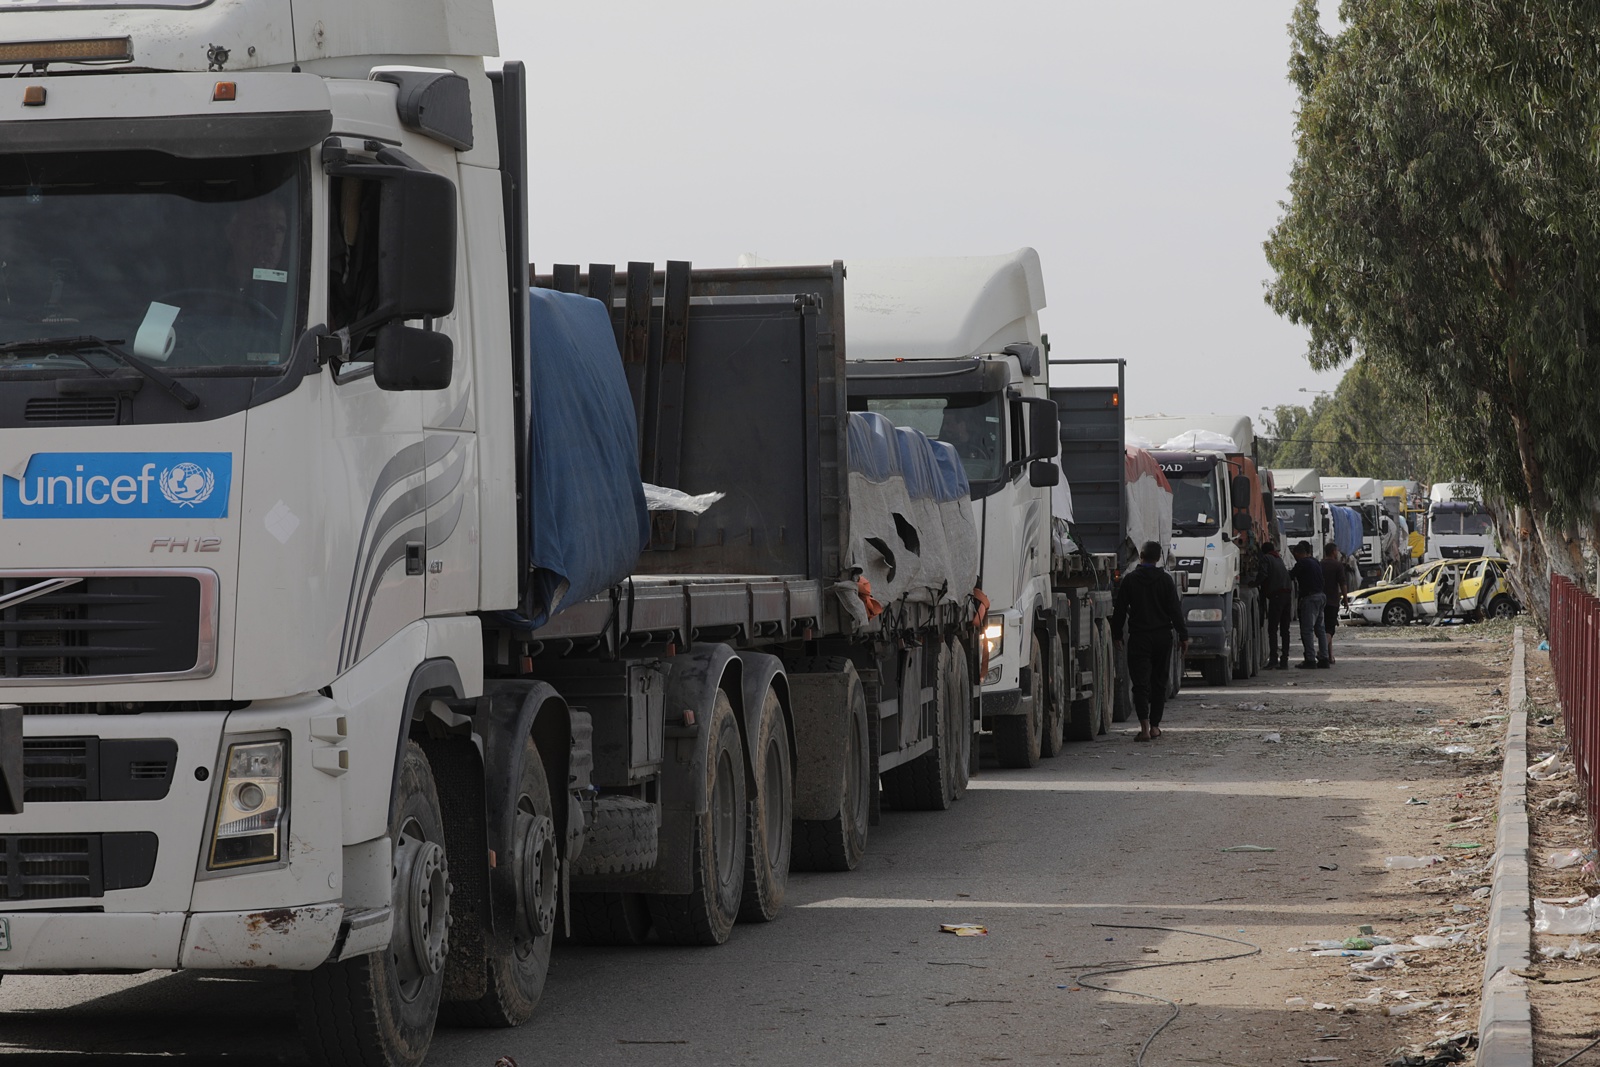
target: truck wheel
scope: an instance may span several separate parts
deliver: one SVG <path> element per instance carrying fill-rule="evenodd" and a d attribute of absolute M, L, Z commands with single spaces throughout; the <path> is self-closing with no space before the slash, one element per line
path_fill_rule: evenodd
<path fill-rule="evenodd" d="M 1250 674 L 1250 667 L 1253 657 L 1252 647 L 1254 643 L 1248 617 L 1244 620 L 1245 624 L 1244 631 L 1237 635 L 1238 644 L 1235 650 L 1234 661 L 1232 667 L 1232 678 L 1239 680 L 1249 679 Z"/>
<path fill-rule="evenodd" d="M 584 845 L 579 855 L 570 865 L 573 876 L 620 874 L 649 869 L 656 865 L 658 852 L 658 816 L 655 804 L 631 796 L 604 795 L 596 798 L 591 822 L 586 828 Z"/>
<path fill-rule="evenodd" d="M 398 789 L 392 805 L 389 830 L 394 845 L 392 889 L 394 936 L 388 949 L 318 967 L 295 976 L 297 1012 L 302 1038 L 313 1061 L 333 1065 L 411 1067 L 422 1064 L 432 1037 L 440 1003 L 448 944 L 447 925 L 450 885 L 442 816 L 431 768 L 421 747 L 409 739 L 404 749 Z"/>
<path fill-rule="evenodd" d="M 571 893 L 570 915 L 574 940 L 592 946 L 632 947 L 644 944 L 651 927 L 649 908 L 644 895 L 637 893 Z"/>
<path fill-rule="evenodd" d="M 1249 675 L 1254 678 L 1259 675 L 1264 660 L 1265 636 L 1264 621 L 1261 611 L 1261 605 L 1259 600 L 1252 604 L 1251 613 L 1251 650 Z"/>
<path fill-rule="evenodd" d="M 1101 634 L 1104 645 L 1109 649 L 1110 662 L 1114 663 L 1113 680 L 1113 722 L 1126 722 L 1134 716 L 1131 688 L 1131 681 L 1127 661 L 1126 647 L 1117 648 L 1112 639 L 1109 622 L 1101 621 L 1105 631 Z"/>
<path fill-rule="evenodd" d="M 871 750 L 866 695 L 853 663 L 842 656 L 803 661 L 794 666 L 797 673 L 848 673 L 846 752 L 843 762 L 839 813 L 829 820 L 794 820 L 791 870 L 810 871 L 849 871 L 856 867 L 865 851 L 871 800 Z"/>
<path fill-rule="evenodd" d="M 1171 699 L 1177 696 L 1181 690 L 1184 671 L 1184 658 L 1177 644 L 1178 639 L 1174 634 L 1174 644 L 1169 662 L 1169 676 L 1167 698 Z"/>
<path fill-rule="evenodd" d="M 1049 648 L 1051 660 L 1046 698 L 1047 711 L 1043 723 L 1040 746 L 1042 758 L 1052 758 L 1062 750 L 1067 719 L 1074 716 L 1074 705 L 1067 686 L 1068 675 L 1065 652 L 1060 637 L 1057 632 L 1051 636 Z M 1098 704 L 1091 700 L 1091 713 L 1098 708 Z M 1078 724 L 1074 718 L 1074 728 Z M 1074 736 L 1074 740 L 1082 739 Z"/>
<path fill-rule="evenodd" d="M 553 817 L 553 804 L 540 754 L 531 738 L 526 740 L 510 858 L 517 888 L 517 908 L 512 936 L 502 950 L 489 949 L 486 992 L 477 1000 L 445 1005 L 445 1017 L 450 1024 L 488 1028 L 516 1027 L 531 1018 L 542 996 L 555 932 L 559 879 L 557 872 L 557 835 Z"/>
<path fill-rule="evenodd" d="M 1044 678 L 1040 669 L 1041 651 L 1037 635 L 1030 637 L 1030 711 L 1026 714 L 1001 716 L 995 719 L 993 732 L 995 752 L 1000 766 L 1010 768 L 1028 768 L 1038 765 L 1041 751 L 1041 731 L 1045 694 Z"/>
<path fill-rule="evenodd" d="M 1381 618 L 1382 625 L 1402 626 L 1408 624 L 1411 620 L 1411 609 L 1408 601 L 1396 598 L 1389 601 L 1384 607 Z"/>
<path fill-rule="evenodd" d="M 750 802 L 743 895 L 739 911 L 740 922 L 766 922 L 776 918 L 784 899 L 793 841 L 793 768 L 788 728 L 783 708 L 776 691 L 769 687 L 764 698 L 751 761 L 757 780 L 756 797 Z"/>
<path fill-rule="evenodd" d="M 1114 650 L 1109 640 L 1099 642 L 1096 648 L 1095 667 L 1095 696 L 1100 710 L 1098 734 L 1103 735 L 1109 734 L 1114 719 L 1115 709 L 1115 661 Z"/>
<path fill-rule="evenodd" d="M 1208 658 L 1202 661 L 1202 675 L 1207 685 L 1218 687 L 1226 687 L 1232 675 L 1231 668 L 1231 657 L 1225 656 Z"/>
<path fill-rule="evenodd" d="M 949 729 L 950 773 L 949 795 L 953 801 L 964 797 L 968 788 L 973 750 L 972 681 L 965 647 L 958 638 L 950 647 L 951 668 L 948 674 L 950 693 L 948 700 L 949 713 L 946 718 Z"/>
<path fill-rule="evenodd" d="M 934 720 L 931 731 L 933 744 L 930 750 L 908 762 L 884 772 L 881 776 L 883 800 L 898 810 L 946 810 L 953 801 L 950 791 L 951 774 L 949 764 L 953 753 L 949 681 L 951 652 L 942 641 L 920 648 L 921 656 L 938 649 L 934 685 Z M 902 714 L 910 713 L 904 703 L 911 685 L 902 686 Z M 920 666 L 920 655 L 914 658 Z"/>
<path fill-rule="evenodd" d="M 718 945 L 726 941 L 739 914 L 744 883 L 748 815 L 742 745 L 737 721 L 727 694 L 718 689 L 706 729 L 710 740 L 705 767 L 707 811 L 697 817 L 691 862 L 693 881 L 690 893 L 651 895 L 647 898 L 655 928 L 663 943 L 678 945 Z"/>

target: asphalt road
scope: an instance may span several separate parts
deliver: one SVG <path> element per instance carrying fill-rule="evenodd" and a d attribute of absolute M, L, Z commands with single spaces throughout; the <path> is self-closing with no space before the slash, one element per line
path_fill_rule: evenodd
<path fill-rule="evenodd" d="M 1352 871 L 1387 846 L 1352 812 L 1376 798 L 1393 805 L 1398 796 L 1380 771 L 1336 774 L 1322 786 L 1303 786 L 1325 756 L 1288 745 L 1263 745 L 1258 721 L 1234 702 L 1277 699 L 1306 703 L 1367 700 L 1378 690 L 1362 680 L 1364 658 L 1427 660 L 1421 645 L 1384 641 L 1342 650 L 1338 672 L 1295 672 L 1224 690 L 1188 690 L 1170 707 L 1167 735 L 1156 744 L 1132 744 L 1126 725 L 1026 772 L 986 769 L 967 797 L 945 813 L 885 813 L 857 872 L 791 876 L 785 912 L 772 924 L 742 927 L 719 949 L 558 947 L 541 1012 L 516 1031 L 441 1030 L 428 1062 L 489 1066 L 508 1053 L 523 1067 L 542 1064 L 636 1067 L 723 1064 L 1017 1063 L 1126 1064 L 1171 1010 L 1158 1002 L 1085 990 L 1075 979 L 1095 966 L 1172 961 L 1241 952 L 1240 946 L 1177 933 L 1105 928 L 1094 923 L 1180 927 L 1259 943 L 1268 955 L 1231 963 L 1187 964 L 1111 981 L 1184 1002 L 1184 1014 L 1153 1046 L 1150 1063 L 1262 1063 L 1246 1048 L 1293 1031 L 1313 1041 L 1329 1017 L 1290 1014 L 1267 961 L 1304 938 L 1372 920 L 1374 898 Z M 9 977 L 0 987 L 0 1054 L 30 1061 L 125 1067 L 157 1057 L 254 1065 L 300 1063 L 289 988 L 281 977 L 188 974 L 117 977 Z M 968 938 L 939 933 L 940 923 L 981 922 L 989 935 Z M 1223 854 L 1224 847 L 1270 841 L 1281 855 Z M 1336 856 L 1343 870 L 1325 873 L 1318 862 Z M 1261 876 L 1290 864 L 1295 877 Z"/>

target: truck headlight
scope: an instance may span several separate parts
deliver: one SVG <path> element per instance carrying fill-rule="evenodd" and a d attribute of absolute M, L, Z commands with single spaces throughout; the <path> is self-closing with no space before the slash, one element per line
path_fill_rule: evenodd
<path fill-rule="evenodd" d="M 1187 611 L 1186 619 L 1190 622 L 1221 622 L 1223 617 L 1221 608 L 1194 608 Z"/>
<path fill-rule="evenodd" d="M 286 810 L 286 783 L 287 741 L 274 739 L 229 745 L 207 868 L 214 870 L 278 861 L 281 855 L 281 831 Z"/>
<path fill-rule="evenodd" d="M 1005 628 L 1003 619 L 996 619 L 987 622 L 983 632 L 983 638 L 988 659 L 991 663 L 998 658 L 1003 651 Z"/>

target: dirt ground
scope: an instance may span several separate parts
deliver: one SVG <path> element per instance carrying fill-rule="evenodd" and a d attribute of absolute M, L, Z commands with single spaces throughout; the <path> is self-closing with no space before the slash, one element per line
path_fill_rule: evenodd
<path fill-rule="evenodd" d="M 1535 931 L 1531 970 L 1527 973 L 1535 1032 L 1535 1067 L 1551 1067 L 1577 1054 L 1600 1035 L 1600 939 L 1595 935 L 1560 935 Z M 1581 787 L 1569 768 L 1548 781 L 1529 781 L 1530 853 L 1531 886 L 1534 899 L 1560 899 L 1600 892 Z M 1538 635 L 1527 634 L 1527 668 L 1530 711 L 1528 742 L 1529 764 L 1560 751 L 1568 768 L 1565 752 L 1566 733 L 1559 713 L 1547 652 L 1537 651 Z M 1577 1067 L 1600 1065 L 1599 1046 L 1572 1060 Z"/>

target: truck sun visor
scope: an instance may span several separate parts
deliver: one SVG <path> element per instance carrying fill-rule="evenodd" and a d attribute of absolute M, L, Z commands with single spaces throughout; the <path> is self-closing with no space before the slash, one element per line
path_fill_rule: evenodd
<path fill-rule="evenodd" d="M 586 297 L 537 288 L 530 291 L 530 425 L 527 499 L 530 510 L 530 621 L 535 628 L 567 604 L 579 602 L 616 584 L 633 572 L 649 539 L 649 518 L 638 468 L 638 443 L 631 399 L 611 324 L 602 304 Z"/>
<path fill-rule="evenodd" d="M 6 150 L 15 153 L 74 151 L 152 151 L 183 158 L 213 158 L 278 154 L 302 151 L 325 140 L 333 128 L 331 111 L 273 113 L 233 112 L 225 115 L 211 114 L 146 117 L 35 120 L 8 124 Z"/>

